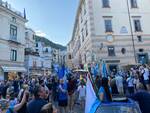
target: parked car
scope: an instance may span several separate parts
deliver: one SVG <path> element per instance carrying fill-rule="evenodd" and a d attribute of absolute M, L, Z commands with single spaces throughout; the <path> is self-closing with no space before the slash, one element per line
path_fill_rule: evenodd
<path fill-rule="evenodd" d="M 123 100 L 117 99 L 116 101 L 114 98 L 113 102 L 107 103 L 103 103 L 100 105 L 95 113 L 141 113 L 141 111 L 138 104 L 134 101 L 130 99 Z"/>

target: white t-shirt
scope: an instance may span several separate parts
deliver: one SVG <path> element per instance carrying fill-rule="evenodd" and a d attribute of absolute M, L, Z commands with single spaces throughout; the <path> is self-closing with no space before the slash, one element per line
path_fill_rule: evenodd
<path fill-rule="evenodd" d="M 117 87 L 123 87 L 123 77 L 119 76 L 118 76 L 115 78 Z"/>
<path fill-rule="evenodd" d="M 144 80 L 149 80 L 149 70 L 146 68 L 144 68 L 144 75 L 143 73 Z"/>
<path fill-rule="evenodd" d="M 81 97 L 85 97 L 86 93 L 86 86 L 83 86 L 82 88 L 81 84 L 78 88 L 79 94 L 79 99 Z"/>

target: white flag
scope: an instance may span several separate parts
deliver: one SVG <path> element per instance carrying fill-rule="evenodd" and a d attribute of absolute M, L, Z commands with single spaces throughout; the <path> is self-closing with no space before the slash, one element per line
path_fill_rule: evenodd
<path fill-rule="evenodd" d="M 95 112 L 96 109 L 95 108 L 97 108 L 99 106 L 100 102 L 96 101 L 98 100 L 97 98 L 94 90 L 92 84 L 88 75 L 87 76 L 86 90 L 86 102 L 85 109 L 85 113 L 89 113 L 93 112 L 91 113 Z M 92 111 L 92 106 L 94 109 Z M 95 103 L 96 102 L 96 105 Z"/>

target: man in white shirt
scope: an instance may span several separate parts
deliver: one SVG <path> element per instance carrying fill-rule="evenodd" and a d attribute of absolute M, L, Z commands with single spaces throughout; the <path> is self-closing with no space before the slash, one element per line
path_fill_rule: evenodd
<path fill-rule="evenodd" d="M 81 86 L 80 84 L 77 90 L 79 93 L 79 99 L 81 106 L 81 108 L 84 108 L 85 101 L 86 91 L 86 85 L 85 87 L 81 81 Z"/>
<path fill-rule="evenodd" d="M 149 78 L 150 74 L 149 76 L 149 70 L 146 66 L 145 64 L 144 67 L 144 74 L 143 72 L 144 83 L 148 91 L 150 91 L 150 85 Z"/>
<path fill-rule="evenodd" d="M 116 82 L 116 84 L 119 94 L 122 95 L 124 94 L 123 85 L 123 77 L 121 75 L 117 75 L 115 78 Z"/>
<path fill-rule="evenodd" d="M 127 78 L 126 82 L 127 80 L 129 94 L 132 95 L 134 92 L 134 80 L 133 75 L 131 75 Z"/>

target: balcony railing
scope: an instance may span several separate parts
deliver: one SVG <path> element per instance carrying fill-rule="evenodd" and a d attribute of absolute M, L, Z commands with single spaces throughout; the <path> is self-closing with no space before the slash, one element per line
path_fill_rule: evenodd
<path fill-rule="evenodd" d="M 21 42 L 18 42 L 17 37 L 18 36 L 10 36 L 9 40 L 8 40 L 10 43 L 21 44 Z"/>
<path fill-rule="evenodd" d="M 17 41 L 17 36 L 12 36 L 11 34 L 10 39 L 10 40 L 18 42 Z"/>

